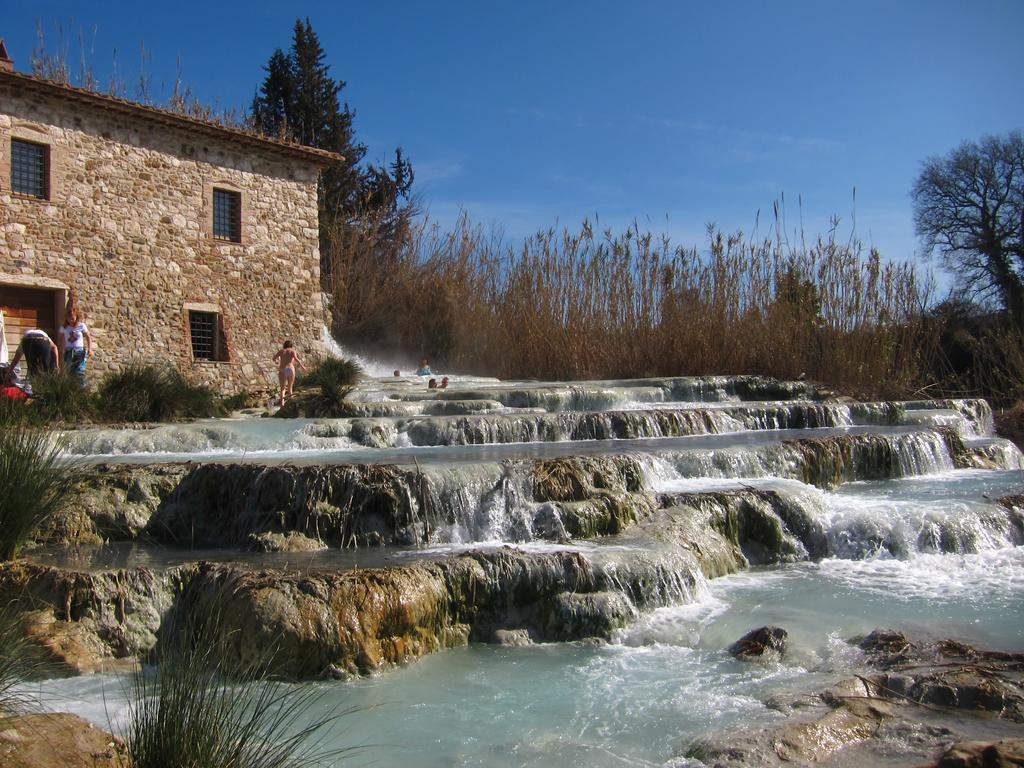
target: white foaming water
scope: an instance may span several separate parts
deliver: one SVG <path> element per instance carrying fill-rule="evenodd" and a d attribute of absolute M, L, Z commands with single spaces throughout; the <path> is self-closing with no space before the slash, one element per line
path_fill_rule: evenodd
<path fill-rule="evenodd" d="M 979 438 L 964 438 L 964 444 L 974 450 L 980 455 L 986 458 L 999 468 L 1008 469 L 1024 469 L 1024 455 L 1012 441 L 1003 438 L 993 437 L 981 437 Z"/>
<path fill-rule="evenodd" d="M 1024 484 L 1024 472 L 1017 470 L 990 471 L 955 470 L 923 477 L 846 484 L 834 492 L 824 494 L 826 512 L 822 519 L 827 531 L 830 554 L 849 559 L 886 558 L 893 557 L 904 559 L 935 553 L 961 554 L 998 550 L 1023 543 L 1021 529 L 1003 507 L 994 503 L 993 499 L 1020 491 Z"/>
<path fill-rule="evenodd" d="M 69 431 L 62 435 L 64 452 L 71 455 L 90 456 L 117 456 L 133 454 L 153 455 L 158 460 L 161 455 L 192 458 L 198 455 L 216 456 L 262 452 L 344 450 L 357 446 L 348 436 L 347 422 L 300 419 L 251 419 L 218 419 L 202 420 L 186 424 L 163 424 L 137 429 L 117 429 L 91 428 Z"/>
<path fill-rule="evenodd" d="M 409 365 L 396 364 L 373 359 L 353 353 L 343 348 L 332 336 L 326 324 L 322 328 L 322 342 L 329 353 L 333 356 L 352 360 L 359 364 L 365 373 L 376 378 L 392 377 L 395 370 L 409 369 Z"/>
<path fill-rule="evenodd" d="M 916 409 L 907 411 L 901 420 L 904 424 L 928 427 L 940 427 L 951 428 L 963 437 L 977 437 L 977 430 L 975 424 L 961 413 L 952 410 L 940 409 Z"/>
<path fill-rule="evenodd" d="M 860 655 L 845 639 L 884 625 L 914 633 L 946 636 L 1012 651 L 1024 649 L 1024 551 L 1008 512 L 990 501 L 1024 488 L 1024 471 L 954 470 L 944 442 L 934 434 L 892 431 L 894 466 L 877 467 L 903 478 L 850 483 L 828 493 L 793 479 L 804 477 L 799 450 L 777 442 L 784 434 L 753 440 L 750 433 L 684 443 L 663 451 L 656 442 L 608 445 L 607 453 L 635 450 L 643 467 L 645 488 L 656 493 L 714 492 L 747 488 L 778 493 L 785 505 L 763 504 L 760 510 L 800 524 L 800 512 L 825 535 L 831 548 L 825 560 L 754 570 L 709 582 L 680 570 L 675 583 L 645 583 L 647 595 L 664 593 L 680 603 L 644 613 L 607 643 L 586 642 L 513 649 L 477 646 L 439 653 L 376 678 L 324 685 L 326 705 L 380 707 L 345 718 L 335 745 L 375 744 L 365 759 L 382 765 L 453 766 L 612 766 L 668 764 L 693 738 L 742 726 L 768 724 L 780 716 L 761 704 L 769 695 L 818 689 L 858 669 Z M 666 553 L 625 538 L 615 543 L 532 541 L 541 505 L 533 502 L 526 474 L 508 476 L 503 460 L 546 455 L 537 444 L 524 444 L 513 453 L 469 453 L 474 463 L 458 464 L 456 450 L 392 453 L 398 462 L 433 456 L 435 464 L 426 468 L 429 502 L 416 512 L 429 525 L 431 547 L 393 555 L 402 560 L 516 545 L 529 553 L 581 552 L 606 575 L 608 592 L 627 589 L 626 577 L 616 580 L 615 569 L 643 556 L 655 561 Z M 269 419 L 180 425 L 157 429 L 73 435 L 84 453 L 152 450 L 155 458 L 197 451 L 336 461 L 352 448 L 350 420 L 287 423 Z M 468 396 L 502 402 L 509 413 L 618 407 L 659 408 L 667 390 L 628 383 L 546 386 L 534 383 L 464 386 Z M 125 720 L 125 684 L 111 675 L 43 682 L 33 687 L 51 697 L 48 703 L 76 711 L 102 725 Z M 782 664 L 752 665 L 735 662 L 724 649 L 748 630 L 773 623 L 789 630 L 791 651 Z M 364 360 L 369 373 L 385 379 L 360 385 L 362 401 L 421 405 L 422 378 L 392 379 L 393 365 Z M 968 403 L 950 410 L 921 407 L 904 420 L 926 426 L 951 426 L 968 436 L 986 411 Z M 968 441 L 984 461 L 1019 468 L 1021 454 L 1003 440 Z M 710 386 L 696 394 L 679 389 L 678 396 L 719 398 L 719 408 L 739 405 L 722 387 Z M 772 403 L 749 404 L 760 426 L 773 425 Z M 403 414 L 397 415 L 386 438 L 398 445 L 412 444 L 408 432 L 396 432 Z M 879 404 L 876 423 L 884 423 L 892 404 Z M 846 423 L 842 407 L 830 403 L 835 421 Z M 708 402 L 664 404 L 708 409 Z"/>
<path fill-rule="evenodd" d="M 877 558 L 861 560 L 826 559 L 817 564 L 820 574 L 830 582 L 855 590 L 906 603 L 921 601 L 942 604 L 986 602 L 990 608 L 1019 606 L 1024 599 L 1024 548 L 1014 547 L 989 550 L 967 555 L 947 554 L 919 554 L 911 559 Z"/>
<path fill-rule="evenodd" d="M 941 556 L 916 568 L 836 561 L 749 572 L 714 580 L 696 604 L 654 610 L 606 644 L 579 643 L 510 648 L 479 645 L 438 653 L 386 674 L 343 684 L 323 684 L 325 706 L 369 708 L 344 718 L 326 746 L 373 744 L 362 757 L 367 763 L 438 768 L 453 766 L 535 766 L 543 768 L 577 765 L 611 768 L 664 765 L 696 738 L 740 727 L 768 726 L 782 716 L 761 703 L 769 696 L 820 689 L 859 670 L 860 654 L 845 639 L 887 625 L 1010 650 L 1024 649 L 1024 587 L 1019 580 L 1024 552 L 1013 549 L 1002 558 L 986 555 L 955 557 L 964 587 L 933 573 L 950 571 Z M 107 674 L 34 683 L 52 707 L 75 711 L 101 725 L 124 719 L 126 691 L 123 681 Z M 746 664 L 732 659 L 724 649 L 748 630 L 769 623 L 788 630 L 790 651 L 782 664 Z M 968 583 L 982 577 L 973 596 Z M 1008 571 L 1016 574 L 1011 580 L 997 578 Z"/>
<path fill-rule="evenodd" d="M 437 555 L 462 554 L 474 551 L 489 551 L 505 549 L 513 549 L 531 553 L 591 552 L 595 549 L 594 545 L 586 541 L 570 544 L 566 544 L 544 541 L 532 541 L 516 542 L 513 546 L 506 541 L 497 540 L 483 541 L 453 542 L 434 544 L 413 550 L 398 553 L 399 557 L 410 559 L 418 559 L 424 556 Z"/>
<path fill-rule="evenodd" d="M 365 374 L 377 379 L 383 379 L 393 382 L 425 383 L 428 377 L 415 376 L 416 362 L 410 360 L 400 361 L 395 359 L 383 360 L 353 353 L 340 345 L 325 324 L 322 328 L 322 343 L 330 355 L 355 361 L 359 364 Z M 439 378 L 447 375 L 453 383 L 462 382 L 497 382 L 497 379 L 458 375 L 435 369 L 432 376 Z M 403 374 L 399 377 L 393 376 L 396 370 Z"/>
<path fill-rule="evenodd" d="M 714 471 L 715 465 L 701 466 L 705 476 L 694 476 L 681 473 L 677 462 L 653 455 L 642 458 L 646 487 L 657 493 L 710 493 L 749 490 L 777 492 L 823 526 L 830 555 L 843 559 L 896 558 L 906 559 L 928 553 L 969 553 L 1003 549 L 1024 543 L 1022 528 L 994 499 L 1024 490 L 1024 472 L 1017 470 L 948 470 L 890 480 L 847 483 L 833 492 L 825 492 L 796 480 L 768 475 L 739 477 Z"/>

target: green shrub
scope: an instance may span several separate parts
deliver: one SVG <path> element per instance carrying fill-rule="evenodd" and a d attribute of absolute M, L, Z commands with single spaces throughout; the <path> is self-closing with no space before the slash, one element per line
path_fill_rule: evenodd
<path fill-rule="evenodd" d="M 201 418 L 223 414 L 223 407 L 217 394 L 208 386 L 190 384 L 180 371 L 168 365 L 133 365 L 123 371 L 109 374 L 101 382 L 98 392 L 99 409 L 108 418 L 124 421 L 162 421 L 180 418 Z"/>
<path fill-rule="evenodd" d="M 334 759 L 345 750 L 324 750 L 320 746 L 324 729 L 347 712 L 325 711 L 322 705 L 325 687 L 291 685 L 269 679 L 275 653 L 271 648 L 262 659 L 247 663 L 237 662 L 226 649 L 231 640 L 231 632 L 223 630 L 216 618 L 201 625 L 189 618 L 181 626 L 164 631 L 154 656 L 155 667 L 139 669 L 134 677 L 131 698 L 133 716 L 122 734 L 126 745 L 126 768 L 293 768 L 322 765 L 325 760 Z"/>
<path fill-rule="evenodd" d="M 8 724 L 4 721 L 9 717 L 34 709 L 37 705 L 33 698 L 23 693 L 18 687 L 26 680 L 35 677 L 40 670 L 41 665 L 36 654 L 24 635 L 23 622 L 14 604 L 0 606 L 0 730 L 5 730 Z"/>
<path fill-rule="evenodd" d="M 236 411 L 245 408 L 253 407 L 258 402 L 257 397 L 247 390 L 242 390 L 234 394 L 227 396 L 222 399 L 222 405 L 224 410 L 228 412 Z"/>
<path fill-rule="evenodd" d="M 329 357 L 321 360 L 297 382 L 299 387 L 314 387 L 318 390 L 317 394 L 301 399 L 297 407 L 308 417 L 343 417 L 348 415 L 345 401 L 362 374 L 362 369 L 356 362 L 346 359 Z"/>
<path fill-rule="evenodd" d="M 16 419 L 0 428 L 0 561 L 14 558 L 36 528 L 57 513 L 67 502 L 76 473 L 59 456 L 59 446 L 48 433 Z"/>
<path fill-rule="evenodd" d="M 34 396 L 29 410 L 33 422 L 44 424 L 59 422 L 71 424 L 91 420 L 95 414 L 94 398 L 88 391 L 83 390 L 77 378 L 62 371 L 51 373 L 38 373 L 30 377 Z"/>
<path fill-rule="evenodd" d="M 307 372 L 300 376 L 297 385 L 302 387 L 311 386 L 322 387 L 326 386 L 335 387 L 352 387 L 357 383 L 363 372 L 361 366 L 353 360 L 333 357 L 327 357 L 321 359 Z"/>

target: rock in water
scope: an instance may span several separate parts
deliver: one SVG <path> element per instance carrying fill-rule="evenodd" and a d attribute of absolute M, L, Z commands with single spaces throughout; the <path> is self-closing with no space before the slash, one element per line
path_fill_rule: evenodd
<path fill-rule="evenodd" d="M 765 626 L 749 632 L 729 647 L 728 652 L 740 660 L 751 661 L 755 660 L 778 661 L 785 652 L 788 634 L 783 628 L 774 626 Z"/>
<path fill-rule="evenodd" d="M 1005 739 L 994 743 L 974 741 L 959 742 L 942 755 L 935 764 L 935 768 L 978 768 L 1024 766 L 1024 739 Z"/>

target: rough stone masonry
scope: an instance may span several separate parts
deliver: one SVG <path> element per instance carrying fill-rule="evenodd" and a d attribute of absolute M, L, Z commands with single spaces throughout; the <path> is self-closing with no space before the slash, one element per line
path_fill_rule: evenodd
<path fill-rule="evenodd" d="M 135 362 L 169 361 L 177 365 L 194 381 L 212 384 L 228 391 L 266 386 L 276 379 L 270 358 L 285 337 L 293 339 L 300 350 L 318 350 L 324 321 L 319 265 L 317 181 L 320 168 L 340 158 L 335 154 L 250 134 L 146 106 L 14 72 L 9 61 L 0 61 L 0 300 L 0 304 L 36 303 L 39 327 L 59 328 L 68 291 L 73 290 L 92 330 L 95 351 L 88 370 L 92 379 Z M 41 196 L 13 190 L 12 146 L 44 159 L 45 189 Z M 213 190 L 222 190 L 239 203 L 237 239 L 214 236 Z M 193 343 L 197 317 L 211 322 L 217 351 L 206 356 Z"/>

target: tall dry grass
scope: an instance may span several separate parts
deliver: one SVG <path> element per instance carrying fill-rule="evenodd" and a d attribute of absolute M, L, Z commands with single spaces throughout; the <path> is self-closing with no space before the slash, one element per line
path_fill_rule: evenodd
<path fill-rule="evenodd" d="M 704 249 L 686 248 L 634 226 L 621 233 L 598 232 L 586 221 L 577 231 L 548 229 L 514 245 L 464 217 L 450 233 L 423 222 L 396 246 L 352 235 L 327 270 L 326 288 L 334 299 L 335 332 L 347 343 L 364 349 L 427 356 L 449 369 L 507 377 L 567 379 L 679 375 L 758 373 L 788 378 L 802 375 L 852 391 L 893 393 L 920 385 L 922 362 L 931 350 L 922 316 L 930 301 L 931 281 L 911 264 L 889 263 L 855 238 L 839 239 L 835 229 L 808 245 L 790 246 L 782 237 L 754 239 L 709 228 Z"/>

